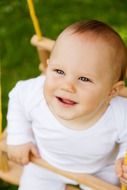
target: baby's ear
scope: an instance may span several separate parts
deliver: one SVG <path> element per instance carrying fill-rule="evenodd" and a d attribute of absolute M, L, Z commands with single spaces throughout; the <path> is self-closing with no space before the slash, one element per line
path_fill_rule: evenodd
<path fill-rule="evenodd" d="M 119 95 L 121 90 L 125 85 L 125 82 L 123 81 L 118 81 L 118 82 L 114 84 L 109 94 L 110 97 L 114 97 Z"/>

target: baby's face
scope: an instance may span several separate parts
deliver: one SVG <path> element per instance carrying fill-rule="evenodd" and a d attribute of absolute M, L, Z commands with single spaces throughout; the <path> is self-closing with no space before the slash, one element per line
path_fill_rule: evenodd
<path fill-rule="evenodd" d="M 109 96 L 112 86 L 112 70 L 110 64 L 111 58 L 110 49 L 104 42 L 100 41 L 93 41 L 86 37 L 86 39 L 82 39 L 80 36 L 76 35 L 65 34 L 57 42 L 50 59 L 48 65 L 44 89 L 44 94 L 49 107 L 53 113 L 64 120 L 85 119 L 96 117 L 104 111 L 107 105 L 109 100 Z"/>

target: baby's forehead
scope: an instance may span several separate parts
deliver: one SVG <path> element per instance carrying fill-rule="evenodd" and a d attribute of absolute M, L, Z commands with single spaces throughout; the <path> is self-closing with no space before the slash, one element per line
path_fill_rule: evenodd
<path fill-rule="evenodd" d="M 90 24 L 87 28 L 87 24 L 82 27 L 81 23 L 80 25 L 77 25 L 71 26 L 64 30 L 59 36 L 56 41 L 56 44 L 53 50 L 53 54 L 58 52 L 60 52 L 55 50 L 61 49 L 63 50 L 67 49 L 68 51 L 69 47 L 68 46 L 71 41 L 72 43 L 70 44 L 74 46 L 70 48 L 72 48 L 76 46 L 80 43 L 82 45 L 83 43 L 82 49 L 88 43 L 93 47 L 97 47 L 97 50 L 100 51 L 99 46 L 102 47 L 102 44 L 104 48 L 102 49 L 107 49 L 109 54 L 111 55 L 111 64 L 112 64 L 114 69 L 113 69 L 117 74 L 115 75 L 121 75 L 120 79 L 124 78 L 127 65 L 127 49 L 123 41 L 117 32 L 116 32 L 111 28 L 105 25 L 101 24 L 95 26 L 93 22 L 92 26 L 92 28 Z"/>
<path fill-rule="evenodd" d="M 82 43 L 80 44 L 84 45 L 88 43 L 92 45 L 95 45 L 95 47 L 98 42 L 101 45 L 110 46 L 108 47 L 112 46 L 110 42 L 111 38 L 110 40 L 106 39 L 108 38 L 104 36 L 100 36 L 91 31 L 88 31 L 82 34 L 78 33 L 74 33 L 73 30 L 67 30 L 66 32 L 66 30 L 62 32 L 59 36 L 56 41 L 56 45 L 60 45 L 64 43 L 65 45 L 69 43 L 69 42 L 78 43 Z"/>
<path fill-rule="evenodd" d="M 87 52 L 92 52 L 86 56 L 90 56 L 97 56 L 95 59 L 101 60 L 102 61 L 102 65 L 105 64 L 111 68 L 112 68 L 113 72 L 119 73 L 115 71 L 117 70 L 121 71 L 120 66 L 121 68 L 120 64 L 117 64 L 116 62 L 118 55 L 117 56 L 118 51 L 116 50 L 119 48 L 115 47 L 115 43 L 111 44 L 109 38 L 107 41 L 107 38 L 103 38 L 102 36 L 98 36 L 92 32 L 87 32 L 83 34 L 75 33 L 72 32 L 74 31 L 66 30 L 65 31 L 61 33 L 56 42 L 56 46 L 53 53 L 55 56 L 56 58 L 57 56 L 61 58 L 62 55 L 64 60 L 65 58 L 64 54 L 67 53 L 73 52 L 74 54 L 78 54 L 76 57 L 77 59 L 84 54 L 84 51 L 87 51 L 88 48 L 90 50 Z M 97 53 L 92 54 L 93 51 Z M 106 60 L 104 61 L 103 62 L 103 57 Z M 81 53 L 80 51 L 81 49 Z M 93 57 L 93 59 L 95 58 Z M 115 66 L 115 70 L 114 68 Z"/>
<path fill-rule="evenodd" d="M 54 46 L 54 51 L 57 50 L 57 52 L 64 51 L 62 52 L 66 51 L 77 50 L 77 53 L 79 53 L 79 50 L 81 50 L 81 52 L 87 48 L 91 49 L 91 53 L 94 49 L 97 51 L 99 51 L 103 49 L 103 53 L 105 51 L 111 55 L 112 52 L 114 55 L 114 47 L 110 45 L 110 43 L 106 40 L 101 37 L 99 37 L 91 32 L 87 32 L 83 34 L 75 33 L 73 33 L 73 31 L 64 30 L 66 31 L 62 32 L 56 41 L 55 48 Z M 76 51 L 75 52 L 76 54 Z"/>
<path fill-rule="evenodd" d="M 90 63 L 95 61 L 97 60 L 103 64 L 103 59 L 107 60 L 107 62 L 109 61 L 112 55 L 112 51 L 113 51 L 111 47 L 107 47 L 107 43 L 105 43 L 102 39 L 98 40 L 95 36 L 88 35 L 82 36 L 78 34 L 74 34 L 71 32 L 66 31 L 60 35 L 56 43 L 56 45 L 54 48 L 54 50 L 51 57 L 55 58 L 56 60 L 64 62 L 64 61 L 71 62 L 71 61 L 76 62 L 76 61 L 79 62 L 81 61 L 83 65 L 83 62 L 87 62 L 89 61 Z"/>

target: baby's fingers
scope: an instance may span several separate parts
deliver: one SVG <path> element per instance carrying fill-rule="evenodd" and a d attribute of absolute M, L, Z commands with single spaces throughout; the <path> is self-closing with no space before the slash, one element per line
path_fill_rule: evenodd
<path fill-rule="evenodd" d="M 127 179 L 126 179 L 122 177 L 120 179 L 121 184 L 123 184 L 127 185 Z"/>
<path fill-rule="evenodd" d="M 38 158 L 40 158 L 40 157 L 37 147 L 34 145 L 31 146 L 31 151 L 32 155 L 33 155 Z"/>
<path fill-rule="evenodd" d="M 122 167 L 123 171 L 123 179 L 124 177 L 127 181 L 127 166 L 123 165 Z"/>
<path fill-rule="evenodd" d="M 127 166 L 123 165 L 122 167 L 124 172 L 127 173 Z"/>
<path fill-rule="evenodd" d="M 15 161 L 16 160 L 15 156 L 12 155 L 8 153 L 8 156 L 9 160 Z"/>
<path fill-rule="evenodd" d="M 18 163 L 20 163 L 21 158 L 10 154 L 8 154 L 8 158 L 12 161 Z"/>
<path fill-rule="evenodd" d="M 22 156 L 22 155 L 19 156 L 18 154 L 17 156 L 10 154 L 8 154 L 8 158 L 14 162 L 19 164 L 23 164 L 22 165 L 28 164 L 29 160 L 28 156 L 26 155 Z"/>
<path fill-rule="evenodd" d="M 24 158 L 19 159 L 18 163 L 23 164 L 21 165 L 25 165 L 29 163 L 29 158 L 28 157 L 24 157 Z"/>
<path fill-rule="evenodd" d="M 120 177 L 122 176 L 123 170 L 122 172 L 122 167 L 123 159 L 118 159 L 115 164 L 115 168 L 117 176 Z"/>

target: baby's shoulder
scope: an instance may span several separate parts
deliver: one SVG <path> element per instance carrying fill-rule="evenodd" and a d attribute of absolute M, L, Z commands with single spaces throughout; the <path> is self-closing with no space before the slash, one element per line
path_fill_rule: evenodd
<path fill-rule="evenodd" d="M 23 104 L 27 104 L 31 102 L 32 105 L 33 103 L 38 101 L 41 96 L 42 98 L 43 92 L 43 86 L 45 78 L 45 77 L 41 75 L 42 76 L 35 77 L 37 78 L 32 78 L 27 80 L 23 80 L 18 82 L 17 83 L 14 88 L 13 88 L 9 94 L 9 98 L 12 99 L 17 99 Z"/>
<path fill-rule="evenodd" d="M 110 101 L 110 105 L 114 108 L 116 109 L 114 110 L 120 110 L 120 111 L 124 110 L 122 111 L 127 110 L 127 98 L 118 96 L 114 98 L 113 98 L 111 102 Z"/>
<path fill-rule="evenodd" d="M 18 81 L 15 87 L 14 86 L 15 90 L 17 87 L 17 90 L 25 90 L 25 92 L 28 91 L 33 92 L 37 90 L 42 87 L 42 86 L 44 82 L 45 77 L 41 75 L 39 76 L 38 77 L 25 80 Z"/>
<path fill-rule="evenodd" d="M 127 110 L 127 98 L 121 97 L 118 96 L 118 97 L 113 98 L 111 102 L 110 103 L 111 108 L 112 112 L 113 115 L 111 116 L 114 116 L 116 121 L 118 122 L 116 123 L 121 123 L 125 122 L 126 118 Z"/>
<path fill-rule="evenodd" d="M 126 118 L 127 114 L 127 98 L 119 97 L 115 97 L 111 102 L 111 109 L 112 113 L 111 111 L 112 114 L 111 114 L 113 125 L 111 126 L 114 126 L 117 132 L 116 135 L 117 133 L 117 137 L 118 139 L 122 138 L 122 136 L 123 134 L 123 137 L 127 135 L 124 134 L 127 134 L 127 116 Z"/>

